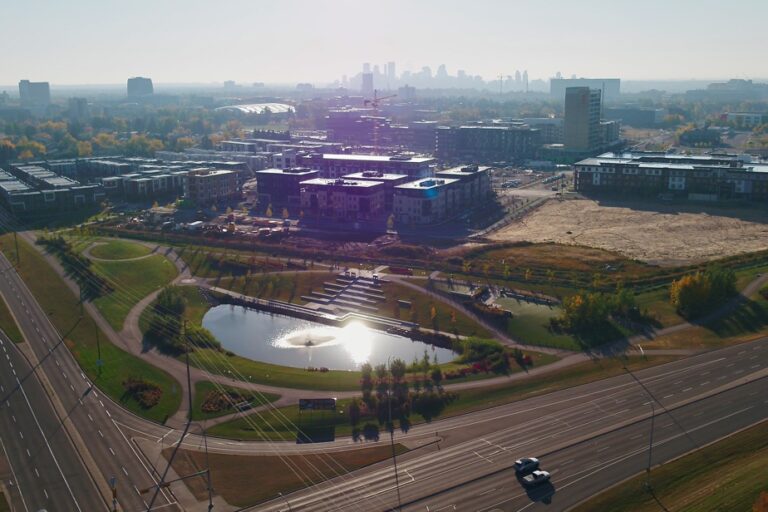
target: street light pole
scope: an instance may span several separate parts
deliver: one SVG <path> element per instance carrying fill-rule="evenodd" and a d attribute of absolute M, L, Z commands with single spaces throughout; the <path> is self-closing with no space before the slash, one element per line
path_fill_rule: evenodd
<path fill-rule="evenodd" d="M 399 479 L 397 467 L 395 446 L 394 445 L 394 426 L 392 420 L 392 405 L 391 400 L 392 384 L 391 361 L 391 355 L 388 359 L 389 380 L 390 379 L 388 390 L 388 403 L 389 419 L 388 426 L 390 433 L 390 440 L 394 470 L 398 503 L 398 511 L 402 510 L 401 498 L 399 486 Z"/>
<path fill-rule="evenodd" d="M 286 498 L 282 493 L 283 492 L 278 492 L 278 496 L 283 499 L 288 507 L 288 511 L 291 512 L 292 512 L 291 506 L 287 499 Z"/>

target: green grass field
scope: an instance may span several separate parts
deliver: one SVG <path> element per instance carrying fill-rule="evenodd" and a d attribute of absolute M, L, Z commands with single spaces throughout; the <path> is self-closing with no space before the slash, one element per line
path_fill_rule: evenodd
<path fill-rule="evenodd" d="M 538 376 L 526 380 L 458 392 L 458 399 L 447 406 L 441 417 L 449 417 L 508 403 L 606 378 L 625 373 L 621 362 L 615 359 L 581 363 L 568 367 L 556 374 Z M 216 425 L 209 430 L 212 435 L 245 440 L 296 440 L 297 426 L 312 427 L 333 427 L 337 437 L 351 435 L 352 431 L 346 410 L 350 399 L 337 400 L 337 409 L 335 413 L 326 412 L 304 413 L 300 417 L 297 405 L 283 407 L 276 410 L 254 414 Z M 629 357 L 626 362 L 627 367 L 634 370 L 674 360 L 674 357 Z M 412 425 L 418 425 L 424 421 L 418 414 L 411 414 Z M 375 419 L 363 418 L 362 423 Z M 454 381 L 445 381 L 445 385 Z"/>
<path fill-rule="evenodd" d="M 96 258 L 111 260 L 121 260 L 140 257 L 148 255 L 152 252 L 150 248 L 140 244 L 123 240 L 108 240 L 102 243 L 100 242 L 91 249 L 90 254 Z"/>
<path fill-rule="evenodd" d="M 163 255 L 155 255 L 150 257 L 134 261 L 94 261 L 92 267 L 95 272 L 104 277 L 112 284 L 114 291 L 95 300 L 94 303 L 105 318 L 116 331 L 122 330 L 124 320 L 132 307 L 147 295 L 170 283 L 178 274 L 176 266 Z"/>
<path fill-rule="evenodd" d="M 180 386 L 171 376 L 111 344 L 99 329 L 88 314 L 80 319 L 80 307 L 77 298 L 37 251 L 20 238 L 19 243 L 21 262 L 18 268 L 19 273 L 55 326 L 65 339 L 67 346 L 83 370 L 93 382 L 113 399 L 136 414 L 155 421 L 162 422 L 177 410 L 181 401 Z M 163 394 L 159 404 L 148 410 L 143 409 L 134 399 L 125 396 L 122 384 L 129 377 L 138 377 L 154 383 L 162 388 Z M 0 239 L 1 249 L 12 262 L 17 259 L 11 235 L 3 235 Z M 96 364 L 98 359 L 97 336 L 100 341 L 101 359 L 104 363 L 100 372 Z"/>
<path fill-rule="evenodd" d="M 4 300 L 0 297 L 0 328 L 8 337 L 13 343 L 20 343 L 24 341 L 24 339 L 15 320 L 11 314 Z"/>
<path fill-rule="evenodd" d="M 231 408 L 218 412 L 203 412 L 202 406 L 208 394 L 213 391 L 220 391 L 221 387 L 209 381 L 199 381 L 195 383 L 192 412 L 192 419 L 196 421 L 210 419 L 233 413 L 236 410 Z M 251 400 L 252 406 L 257 407 L 273 402 L 279 399 L 279 395 L 267 393 L 260 393 L 229 386 L 222 386 L 225 392 L 234 392 Z"/>
<path fill-rule="evenodd" d="M 669 287 L 665 286 L 637 294 L 635 297 L 637 307 L 643 312 L 647 310 L 648 314 L 661 328 L 675 325 L 687 321 L 679 315 L 670 300 Z"/>
<path fill-rule="evenodd" d="M 575 512 L 589 512 L 598 510 L 605 512 L 654 512 L 660 510 L 660 503 L 669 511 L 750 511 L 757 502 L 761 492 L 768 492 L 768 422 L 763 422 L 755 426 L 676 460 L 653 469 L 650 476 L 652 487 L 659 501 L 654 500 L 645 487 L 646 475 L 640 475 L 598 495 L 574 509 Z"/>
<path fill-rule="evenodd" d="M 512 312 L 514 317 L 507 323 L 507 333 L 513 338 L 527 344 L 553 347 L 577 351 L 581 348 L 576 340 L 572 336 L 565 334 L 560 334 L 550 331 L 549 326 L 550 319 L 555 318 L 561 315 L 561 310 L 559 306 L 549 306 L 522 301 L 511 298 L 502 298 L 495 301 L 498 305 Z"/>

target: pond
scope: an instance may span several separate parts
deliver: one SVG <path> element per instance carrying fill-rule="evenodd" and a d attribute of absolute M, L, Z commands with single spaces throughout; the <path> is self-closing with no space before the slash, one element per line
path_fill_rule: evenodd
<path fill-rule="evenodd" d="M 373 365 L 386 364 L 389 357 L 397 357 L 410 364 L 415 357 L 421 359 L 426 349 L 431 362 L 436 356 L 438 363 L 451 362 L 457 355 L 449 349 L 435 347 L 423 342 L 369 328 L 361 322 L 351 322 L 343 327 L 334 327 L 301 319 L 235 306 L 221 305 L 210 309 L 203 318 L 203 324 L 221 343 L 224 348 L 249 359 L 285 366 L 304 368 L 311 366 L 318 368 L 324 367 L 336 370 L 358 370 L 363 363 L 368 362 Z"/>

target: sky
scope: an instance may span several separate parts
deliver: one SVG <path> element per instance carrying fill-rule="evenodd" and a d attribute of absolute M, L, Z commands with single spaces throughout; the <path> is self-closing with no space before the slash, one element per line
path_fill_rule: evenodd
<path fill-rule="evenodd" d="M 21 79 L 64 84 L 120 84 L 131 76 L 149 76 L 156 83 L 210 83 L 223 81 L 281 83 L 307 82 L 321 84 L 359 73 L 363 61 L 381 65 L 395 60 L 398 72 L 445 64 L 451 76 L 459 69 L 489 79 L 527 69 L 531 78 L 549 78 L 559 71 L 565 76 L 619 77 L 625 80 L 768 78 L 768 33 L 764 24 L 768 16 L 768 0 L 446 0 L 204 0 L 1 0 L 0 9 L 0 84 L 15 84 Z"/>

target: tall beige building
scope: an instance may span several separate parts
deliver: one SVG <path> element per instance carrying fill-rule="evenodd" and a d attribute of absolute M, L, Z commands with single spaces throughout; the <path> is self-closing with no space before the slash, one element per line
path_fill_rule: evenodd
<path fill-rule="evenodd" d="M 566 89 L 565 100 L 564 140 L 566 150 L 587 151 L 597 148 L 601 145 L 600 119 L 601 115 L 601 90 L 587 87 L 570 87 Z"/>

